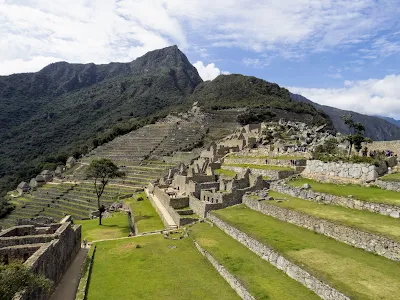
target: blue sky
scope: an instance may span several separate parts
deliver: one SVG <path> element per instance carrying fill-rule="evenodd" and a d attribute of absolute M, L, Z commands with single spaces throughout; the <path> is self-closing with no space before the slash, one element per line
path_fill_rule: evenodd
<path fill-rule="evenodd" d="M 211 80 L 220 74 L 237 73 L 256 76 L 279 84 L 316 102 L 369 114 L 377 114 L 400 118 L 400 0 L 255 0 L 251 1 L 235 0 L 96 0 L 0 0 L 0 75 L 37 71 L 49 63 L 57 61 L 107 63 L 113 61 L 128 62 L 149 51 L 176 44 L 196 67 L 204 80 Z"/>

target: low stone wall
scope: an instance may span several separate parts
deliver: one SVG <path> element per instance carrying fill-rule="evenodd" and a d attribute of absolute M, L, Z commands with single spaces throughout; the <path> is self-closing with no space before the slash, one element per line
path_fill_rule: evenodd
<path fill-rule="evenodd" d="M 350 245 L 385 257 L 392 260 L 400 261 L 400 244 L 393 240 L 353 228 L 338 224 L 322 219 L 289 209 L 280 207 L 269 203 L 257 201 L 245 196 L 243 198 L 243 203 L 250 208 L 283 221 L 300 226 L 335 239 Z"/>
<path fill-rule="evenodd" d="M 302 176 L 320 181 L 324 181 L 338 183 L 362 183 L 375 181 L 379 175 L 378 169 L 376 166 L 367 164 L 361 164 L 338 162 L 331 162 L 327 163 L 317 160 L 308 160 L 306 166 L 305 170 L 302 172 Z"/>
<path fill-rule="evenodd" d="M 399 155 L 400 157 L 400 141 L 398 140 L 394 141 L 374 141 L 373 143 L 365 145 L 370 149 L 368 150 L 383 151 L 390 150 L 395 154 Z"/>
<path fill-rule="evenodd" d="M 265 260 L 284 272 L 293 279 L 297 281 L 316 293 L 320 298 L 328 300 L 349 300 L 349 298 L 327 284 L 321 281 L 296 265 L 288 260 L 284 257 L 267 246 L 252 238 L 246 234 L 223 221 L 211 213 L 209 213 L 208 218 L 222 230 L 233 238 L 238 241 Z"/>
<path fill-rule="evenodd" d="M 84 262 L 81 272 L 81 277 L 84 273 L 84 275 L 80 280 L 76 295 L 75 300 L 85 300 L 87 296 L 88 289 L 92 270 L 94 259 L 95 254 L 97 246 L 95 245 L 92 253 L 90 257 L 88 252 L 88 255 L 86 259 L 90 262 L 86 265 Z M 86 270 L 82 269 L 86 266 Z"/>
<path fill-rule="evenodd" d="M 282 159 L 275 159 L 272 157 L 264 158 L 242 157 L 227 157 L 225 158 L 224 159 L 224 163 L 227 164 L 241 164 L 245 163 L 247 164 L 262 165 L 281 166 L 285 166 L 290 167 L 294 165 L 299 166 L 306 166 L 306 163 L 307 159 Z"/>
<path fill-rule="evenodd" d="M 212 210 L 221 209 L 225 206 L 221 203 L 207 203 L 196 198 L 190 195 L 189 200 L 189 205 L 190 207 L 194 212 L 195 213 L 202 218 L 205 218 L 208 212 Z"/>
<path fill-rule="evenodd" d="M 229 284 L 232 288 L 242 299 L 247 300 L 256 300 L 256 298 L 252 296 L 248 290 L 241 284 L 239 280 L 235 277 L 222 265 L 210 254 L 205 250 L 195 241 L 194 242 L 194 243 L 196 247 L 202 255 L 206 257 L 208 260 L 216 270 Z"/>
<path fill-rule="evenodd" d="M 388 181 L 376 180 L 373 184 L 383 189 L 398 192 L 400 192 L 400 182 L 396 182 L 392 181 L 393 182 Z"/>
<path fill-rule="evenodd" d="M 294 170 L 286 171 L 269 170 L 265 169 L 251 169 L 251 173 L 254 175 L 264 176 L 268 176 L 271 180 L 277 180 L 286 178 L 292 176 L 295 172 Z M 248 168 L 229 166 L 224 166 L 223 164 L 222 169 L 224 169 L 234 171 L 234 172 L 239 173 L 246 171 Z"/>
<path fill-rule="evenodd" d="M 353 209 L 364 210 L 389 216 L 395 218 L 400 218 L 400 207 L 386 204 L 363 201 L 347 197 L 338 196 L 324 193 L 316 192 L 312 190 L 308 189 L 308 190 L 295 187 L 289 185 L 276 182 L 271 182 L 270 189 L 280 193 L 307 200 L 329 204 L 338 205 Z"/>

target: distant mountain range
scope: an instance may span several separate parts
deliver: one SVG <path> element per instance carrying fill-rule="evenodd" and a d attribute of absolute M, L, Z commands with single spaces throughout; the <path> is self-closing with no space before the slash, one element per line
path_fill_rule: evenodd
<path fill-rule="evenodd" d="M 336 108 L 328 106 L 318 104 L 300 95 L 291 93 L 292 100 L 312 104 L 316 108 L 325 112 L 331 119 L 335 128 L 341 133 L 348 134 L 349 132 L 348 128 L 341 119 L 341 116 L 345 114 L 352 114 L 355 121 L 360 122 L 365 126 L 366 130 L 365 135 L 374 140 L 400 140 L 400 132 L 399 121 L 392 119 L 365 115 L 350 111 L 343 110 Z"/>
<path fill-rule="evenodd" d="M 400 120 L 398 120 L 388 117 L 384 117 L 380 116 L 380 118 L 382 118 L 391 123 L 400 127 Z"/>

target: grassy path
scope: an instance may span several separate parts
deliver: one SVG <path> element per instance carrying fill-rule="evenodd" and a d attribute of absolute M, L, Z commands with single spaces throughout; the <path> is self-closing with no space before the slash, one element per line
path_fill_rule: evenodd
<path fill-rule="evenodd" d="M 400 292 L 400 264 L 339 242 L 322 235 L 316 234 L 312 231 L 281 221 L 252 210 L 243 205 L 240 205 L 217 211 L 214 214 L 259 241 L 268 245 L 304 269 L 350 297 L 352 299 L 397 299 Z"/>
<path fill-rule="evenodd" d="M 146 192 L 142 192 L 134 195 L 134 197 L 124 200 L 124 203 L 130 205 L 132 211 L 135 217 L 135 222 L 139 233 L 153 231 L 157 230 L 161 230 L 165 227 L 158 214 L 153 207 L 150 202 L 145 193 Z M 141 197 L 143 200 L 138 201 Z"/>
<path fill-rule="evenodd" d="M 386 216 L 366 211 L 356 210 L 334 205 L 321 204 L 311 201 L 304 200 L 287 195 L 272 191 L 268 194 L 276 199 L 286 199 L 290 201 L 284 201 L 279 203 L 275 201 L 266 201 L 266 203 L 273 205 L 298 211 L 306 214 L 342 224 L 351 227 L 364 231 L 384 236 L 400 242 L 400 220 Z"/>
<path fill-rule="evenodd" d="M 400 193 L 386 190 L 376 187 L 367 187 L 359 185 L 350 184 L 346 185 L 341 185 L 330 183 L 323 183 L 319 182 L 309 179 L 302 178 L 299 179 L 288 181 L 288 184 L 294 186 L 299 187 L 307 183 L 311 185 L 312 190 L 319 192 L 340 196 L 346 197 L 350 195 L 357 199 L 366 201 L 379 203 L 383 203 L 400 206 Z"/>
<path fill-rule="evenodd" d="M 82 239 L 86 238 L 88 242 L 94 241 L 95 240 L 110 239 L 122 237 L 127 237 L 130 232 L 127 214 L 122 212 L 113 213 L 111 217 L 102 219 L 102 224 L 100 227 L 98 219 L 84 220 L 73 220 L 77 224 L 82 224 Z"/>
<path fill-rule="evenodd" d="M 199 223 L 191 228 L 191 234 L 201 246 L 204 249 L 208 252 L 246 287 L 251 294 L 257 299 L 300 299 L 319 299 L 318 296 L 299 283 L 289 277 L 284 273 L 267 262 L 241 244 L 230 237 L 215 226 L 213 227 L 206 223 Z"/>
<path fill-rule="evenodd" d="M 202 299 L 234 300 L 240 299 L 230 286 L 215 270 L 207 260 L 197 250 L 190 239 L 172 240 L 164 239 L 162 235 L 152 235 L 144 237 L 138 237 L 127 240 L 120 240 L 98 243 L 88 293 L 88 300 L 95 300 L 122 299 L 126 300 L 135 299 L 161 299 L 165 300 Z M 135 248 L 138 243 L 141 248 Z"/>
<path fill-rule="evenodd" d="M 396 173 L 394 173 L 386 175 L 380 178 L 379 179 L 383 181 L 387 181 L 400 182 L 400 172 Z"/>

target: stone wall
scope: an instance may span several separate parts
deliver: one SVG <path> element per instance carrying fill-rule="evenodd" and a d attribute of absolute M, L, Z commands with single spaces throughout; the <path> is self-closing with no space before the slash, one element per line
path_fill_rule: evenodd
<path fill-rule="evenodd" d="M 195 241 L 194 242 L 194 243 L 196 247 L 203 256 L 205 256 L 212 265 L 216 270 L 229 284 L 232 288 L 242 299 L 247 300 L 256 300 L 245 287 L 241 284 L 239 280 L 234 276 L 222 265 L 209 253 L 205 250 Z"/>
<path fill-rule="evenodd" d="M 41 245 L 23 264 L 35 273 L 41 274 L 53 281 L 53 288 L 55 288 L 77 254 L 81 247 L 81 225 L 73 225 L 69 222 L 61 224 L 61 225 L 54 234 L 48 235 L 56 237 L 49 242 Z M 29 294 L 25 293 L 18 294 L 14 299 L 25 300 L 43 300 L 48 299 L 49 295 L 41 290 L 37 290 Z M 37 245 L 25 245 L 26 249 L 23 249 L 24 245 L 10 247 L 10 250 L 14 250 L 19 247 L 22 250 L 28 251 Z M 6 247 L 1 250 L 7 249 Z"/>
<path fill-rule="evenodd" d="M 394 141 L 374 141 L 373 143 L 365 145 L 367 146 L 369 150 L 381 151 L 390 150 L 395 154 L 398 154 L 396 155 L 400 156 L 400 141 L 398 140 Z"/>
<path fill-rule="evenodd" d="M 388 181 L 376 180 L 373 184 L 383 189 L 388 190 L 394 191 L 396 192 L 400 192 L 400 182 Z"/>
<path fill-rule="evenodd" d="M 227 164 L 241 164 L 245 163 L 248 164 L 261 165 L 282 166 L 286 166 L 290 167 L 293 166 L 293 162 L 294 162 L 296 166 L 306 166 L 306 159 L 297 160 L 285 159 L 264 158 L 248 157 L 238 157 L 230 156 L 232 157 L 227 156 L 229 157 L 224 158 L 224 163 Z"/>
<path fill-rule="evenodd" d="M 323 299 L 330 300 L 349 300 L 349 298 L 299 267 L 266 245 L 261 243 L 244 233 L 223 221 L 211 213 L 209 213 L 208 218 L 218 226 L 222 230 L 233 238 L 238 241 L 265 260 L 284 272 L 293 279 L 299 282 L 314 292 Z"/>
<path fill-rule="evenodd" d="M 294 170 L 286 171 L 269 170 L 265 169 L 251 169 L 251 173 L 254 175 L 263 176 L 267 176 L 272 180 L 277 180 L 286 178 L 292 176 L 295 172 Z M 247 168 L 240 167 L 228 166 L 223 165 L 222 168 L 223 169 L 234 171 L 234 172 L 239 173 L 246 171 Z"/>
<path fill-rule="evenodd" d="M 205 202 L 198 199 L 190 195 L 189 200 L 189 205 L 190 207 L 194 212 L 195 213 L 202 218 L 205 218 L 208 212 L 210 211 L 224 208 L 224 205 L 221 203 L 213 203 L 215 204 Z"/>
<path fill-rule="evenodd" d="M 270 187 L 274 191 L 303 199 L 322 203 L 338 205 L 353 209 L 364 210 L 389 216 L 395 218 L 400 218 L 400 207 L 386 204 L 363 201 L 351 198 L 316 192 L 312 190 L 308 190 L 295 187 L 277 182 L 271 182 Z"/>
<path fill-rule="evenodd" d="M 361 164 L 338 162 L 331 162 L 327 163 L 317 160 L 308 160 L 305 169 L 302 173 L 303 177 L 314 179 L 319 181 L 323 181 L 339 183 L 362 183 L 375 181 L 379 176 L 377 167 L 373 165 L 365 164 Z"/>
<path fill-rule="evenodd" d="M 289 209 L 270 204 L 264 201 L 262 202 L 254 200 L 244 195 L 243 199 L 243 203 L 250 208 L 283 221 L 297 225 L 327 236 L 350 245 L 385 257 L 392 260 L 400 261 L 400 244 L 393 240 L 353 228 L 338 224 Z"/>
<path fill-rule="evenodd" d="M 168 222 L 165 219 L 162 212 L 159 209 L 157 205 L 156 205 L 152 196 L 149 189 L 145 189 L 145 192 L 148 198 L 154 209 L 155 209 L 163 223 L 165 227 L 166 228 L 170 227 L 169 226 Z M 153 185 L 149 185 L 149 186 L 154 192 L 154 187 Z"/>

